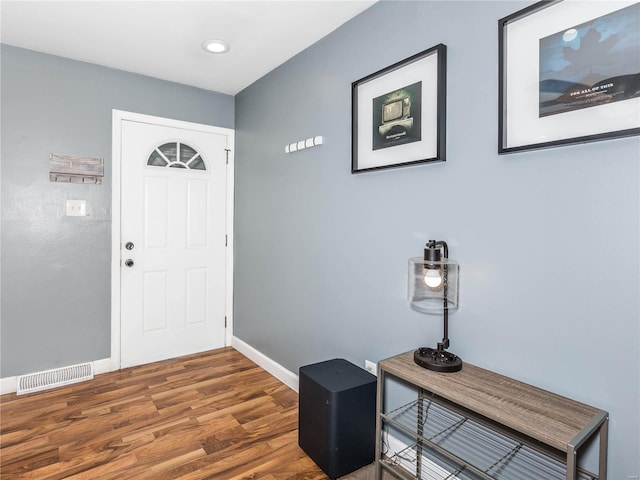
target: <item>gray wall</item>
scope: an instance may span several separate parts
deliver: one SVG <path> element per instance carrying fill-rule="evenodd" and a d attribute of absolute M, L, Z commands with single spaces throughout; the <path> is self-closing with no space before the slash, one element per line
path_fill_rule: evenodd
<path fill-rule="evenodd" d="M 112 108 L 232 128 L 234 124 L 234 99 L 230 96 L 3 45 L 1 51 L 2 221 L 1 378 L 110 357 L 111 159 L 111 134 Z M 72 185 L 48 182 L 49 153 L 103 157 L 105 161 L 105 178 L 102 186 Z M 64 207 L 66 199 L 86 199 L 89 217 L 64 217 Z"/>
<path fill-rule="evenodd" d="M 424 244 L 430 238 L 448 241 L 451 256 L 461 263 L 460 310 L 450 317 L 451 350 L 467 361 L 602 408 L 611 412 L 609 479 L 623 480 L 639 474 L 640 290 L 640 139 L 636 137 L 501 156 L 497 155 L 497 20 L 533 2 L 481 1 L 385 2 L 376 5 L 236 96 L 235 335 L 292 371 L 303 365 L 339 356 L 361 365 L 367 359 L 375 361 L 423 345 L 434 345 L 442 336 L 441 320 L 412 311 L 406 301 L 407 258 L 421 255 Z M 351 82 L 440 42 L 448 45 L 448 162 L 355 175 L 350 174 Z M 324 135 L 325 145 L 286 156 L 284 144 L 315 135 Z M 400 26 L 401 33 L 391 38 L 387 26 Z M 427 201 L 436 196 L 435 208 Z"/>

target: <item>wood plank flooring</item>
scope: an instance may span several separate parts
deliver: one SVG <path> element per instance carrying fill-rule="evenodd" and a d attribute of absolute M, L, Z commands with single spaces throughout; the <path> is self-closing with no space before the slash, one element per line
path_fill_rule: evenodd
<path fill-rule="evenodd" d="M 94 380 L 52 390 L 18 397 L 14 393 L 0 396 L 0 476 L 2 480 L 27 479 L 50 480 L 58 479 L 89 480 L 125 479 L 184 480 L 216 479 L 223 480 L 328 480 L 324 474 L 299 447 L 297 437 L 298 395 L 231 347 L 95 376 Z"/>

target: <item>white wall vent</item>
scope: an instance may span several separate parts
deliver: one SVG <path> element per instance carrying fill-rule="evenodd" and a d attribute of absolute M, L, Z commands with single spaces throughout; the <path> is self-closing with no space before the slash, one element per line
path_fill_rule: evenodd
<path fill-rule="evenodd" d="M 76 365 L 49 370 L 25 375 L 18 377 L 17 395 L 35 392 L 88 380 L 94 377 L 92 363 L 85 363 Z"/>

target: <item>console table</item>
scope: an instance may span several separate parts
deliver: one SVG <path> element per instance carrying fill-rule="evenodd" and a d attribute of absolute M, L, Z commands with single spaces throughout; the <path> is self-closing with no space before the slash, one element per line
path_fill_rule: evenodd
<path fill-rule="evenodd" d="M 439 373 L 422 368 L 414 363 L 412 351 L 379 362 L 377 386 L 376 449 L 376 480 L 381 480 L 383 470 L 405 480 L 432 478 L 468 480 L 483 479 L 530 480 L 606 480 L 607 457 L 608 417 L 607 412 L 466 363 L 461 371 L 453 373 Z M 390 375 L 417 387 L 417 399 L 391 411 L 384 410 L 385 385 Z M 599 436 L 599 474 L 591 473 L 578 467 L 578 454 L 581 447 L 595 435 Z M 388 434 L 390 430 L 413 440 L 405 450 L 392 454 L 383 452 L 383 433 Z"/>

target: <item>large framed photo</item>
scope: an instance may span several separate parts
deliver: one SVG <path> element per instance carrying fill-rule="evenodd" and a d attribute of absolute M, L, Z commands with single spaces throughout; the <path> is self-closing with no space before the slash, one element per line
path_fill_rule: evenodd
<path fill-rule="evenodd" d="M 576 1 L 549 0 L 536 3 L 499 21 L 499 154 L 636 135 L 640 134 L 640 2 L 611 0 L 605 1 Z"/>
<path fill-rule="evenodd" d="M 352 173 L 356 173 L 428 162 L 445 161 L 446 125 L 446 45 L 440 44 L 352 83 Z"/>

